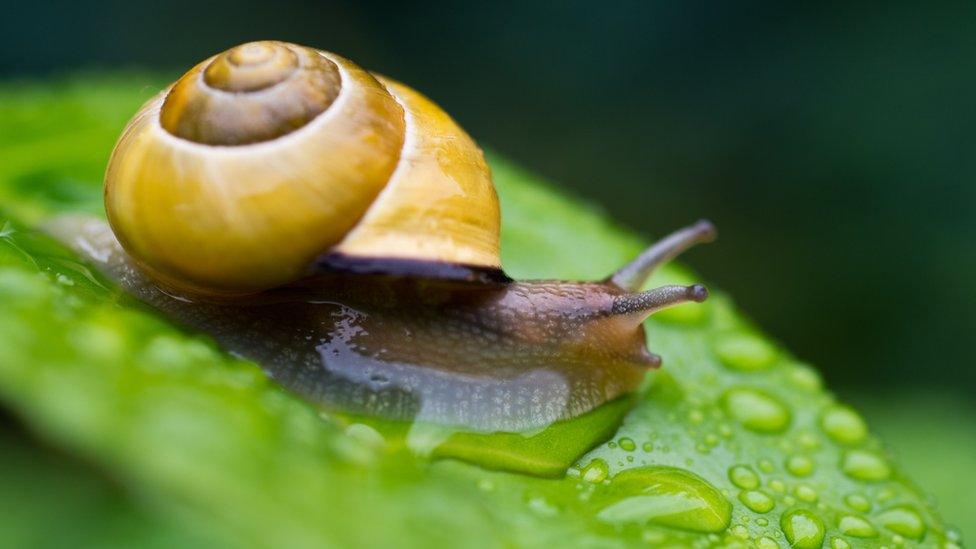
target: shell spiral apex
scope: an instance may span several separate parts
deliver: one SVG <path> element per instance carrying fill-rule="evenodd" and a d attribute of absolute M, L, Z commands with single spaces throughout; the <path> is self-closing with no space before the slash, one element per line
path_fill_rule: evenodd
<path fill-rule="evenodd" d="M 160 122 L 166 130 L 176 136 L 195 142 L 212 145 L 239 145 L 270 140 L 288 133 L 308 123 L 333 103 L 341 88 L 339 71 L 336 65 L 313 50 L 271 42 L 254 42 L 233 48 L 211 59 L 182 77 L 167 96 L 160 113 Z"/>
<path fill-rule="evenodd" d="M 312 273 L 316 265 L 368 265 L 381 272 L 388 265 L 414 264 L 465 268 L 425 269 L 452 278 L 477 269 L 500 273 L 498 203 L 487 164 L 475 142 L 439 107 L 409 87 L 370 73 L 336 54 L 281 42 L 267 41 L 243 44 L 203 61 L 142 107 L 127 126 L 113 152 L 105 178 L 105 206 L 114 232 L 129 254 L 163 286 L 203 295 L 243 295 L 294 282 Z"/>

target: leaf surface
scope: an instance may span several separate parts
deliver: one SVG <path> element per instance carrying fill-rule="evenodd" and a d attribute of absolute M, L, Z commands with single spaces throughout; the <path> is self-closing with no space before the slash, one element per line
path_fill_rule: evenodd
<path fill-rule="evenodd" d="M 87 75 L 50 82 L 9 84 L 0 89 L 0 221 L 0 308 L 0 400 L 34 433 L 52 445 L 72 451 L 115 478 L 147 517 L 138 527 L 235 545 L 307 547 L 350 546 L 482 547 L 563 545 L 613 547 L 645 543 L 678 546 L 795 546 L 870 547 L 903 543 L 939 547 L 954 540 L 920 492 L 901 474 L 855 412 L 836 403 L 813 370 L 770 341 L 736 311 L 727 295 L 717 291 L 706 304 L 682 306 L 654 316 L 648 325 L 650 348 L 665 358 L 664 368 L 653 374 L 612 439 L 592 450 L 557 480 L 489 470 L 451 460 L 430 460 L 389 444 L 370 427 L 336 421 L 268 381 L 257 366 L 224 354 L 203 334 L 187 333 L 131 300 L 65 250 L 31 229 L 48 216 L 69 212 L 100 213 L 101 174 L 115 138 L 129 116 L 160 87 L 162 80 L 144 74 Z M 520 278 L 596 279 L 604 276 L 639 252 L 644 242 L 590 209 L 497 157 L 490 158 L 503 208 L 503 260 L 509 273 Z M 685 269 L 671 265 L 652 279 L 652 285 L 695 280 Z"/>

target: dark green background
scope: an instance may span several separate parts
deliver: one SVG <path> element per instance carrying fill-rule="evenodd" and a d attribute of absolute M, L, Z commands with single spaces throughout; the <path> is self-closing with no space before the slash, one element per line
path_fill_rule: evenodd
<path fill-rule="evenodd" d="M 723 234 L 719 244 L 689 254 L 687 261 L 714 283 L 735 295 L 742 308 L 801 357 L 817 365 L 833 387 L 846 394 L 900 390 L 952 391 L 968 400 L 976 384 L 976 353 L 971 334 L 976 324 L 976 222 L 973 215 L 976 193 L 976 5 L 924 3 L 869 8 L 848 5 L 782 6 L 777 3 L 650 3 L 562 2 L 551 5 L 500 2 L 471 6 L 438 3 L 196 1 L 192 2 L 53 2 L 8 4 L 0 21 L 0 77 L 33 77 L 68 71 L 144 67 L 176 73 L 210 54 L 246 40 L 276 37 L 334 51 L 419 88 L 451 112 L 480 142 L 603 207 L 623 223 L 655 236 L 702 216 L 715 220 Z"/>

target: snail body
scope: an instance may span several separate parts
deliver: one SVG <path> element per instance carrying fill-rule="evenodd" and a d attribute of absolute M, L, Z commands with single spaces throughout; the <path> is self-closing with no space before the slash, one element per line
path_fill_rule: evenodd
<path fill-rule="evenodd" d="M 105 193 L 109 224 L 90 220 L 64 223 L 53 230 L 133 294 L 187 325 L 208 332 L 228 350 L 255 360 L 280 384 L 328 408 L 399 420 L 417 420 L 481 431 L 525 431 L 581 415 L 637 388 L 648 369 L 660 365 L 660 358 L 648 351 L 642 321 L 659 308 L 708 297 L 703 285 L 673 286 L 639 291 L 653 269 L 688 247 L 715 237 L 711 224 L 702 221 L 666 237 L 603 282 L 513 281 L 502 271 L 499 255 L 499 207 L 487 165 L 477 145 L 436 105 L 404 85 L 374 76 L 337 55 L 279 42 L 259 42 L 236 47 L 200 64 L 138 111 L 120 139 L 107 169 Z"/>

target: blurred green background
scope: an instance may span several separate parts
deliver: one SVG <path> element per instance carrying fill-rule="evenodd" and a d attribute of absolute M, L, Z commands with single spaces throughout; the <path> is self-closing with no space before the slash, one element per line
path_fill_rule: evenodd
<path fill-rule="evenodd" d="M 451 4 L 432 1 L 394 5 L 384 2 L 215 2 L 134 3 L 35 2 L 5 5 L 0 24 L 0 79 L 33 79 L 70 72 L 144 68 L 177 74 L 208 55 L 247 40 L 270 38 L 294 41 L 334 51 L 416 87 L 438 102 L 483 144 L 606 210 L 623 224 L 653 237 L 702 216 L 714 219 L 722 233 L 720 243 L 691 253 L 685 261 L 729 293 L 766 331 L 821 370 L 829 386 L 865 411 L 877 430 L 895 447 L 916 479 L 938 495 L 950 520 L 964 521 L 968 496 L 958 490 L 959 472 L 976 467 L 976 349 L 969 337 L 976 325 L 976 138 L 976 3 L 891 3 L 882 8 L 844 4 L 807 6 L 754 3 L 596 2 Z"/>

